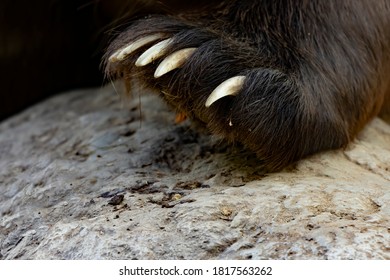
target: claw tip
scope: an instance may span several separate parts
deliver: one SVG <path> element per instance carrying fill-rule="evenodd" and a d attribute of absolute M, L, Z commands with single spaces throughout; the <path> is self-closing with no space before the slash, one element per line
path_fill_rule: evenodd
<path fill-rule="evenodd" d="M 245 76 L 237 76 L 230 78 L 223 82 L 216 88 L 214 90 L 209 96 L 206 101 L 205 104 L 206 107 L 210 107 L 214 102 L 226 96 L 231 95 L 237 95 L 243 86 L 244 83 L 246 78 Z"/>

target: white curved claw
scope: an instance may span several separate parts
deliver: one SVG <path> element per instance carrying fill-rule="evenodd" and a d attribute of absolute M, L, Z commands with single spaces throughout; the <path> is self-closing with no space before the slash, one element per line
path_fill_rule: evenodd
<path fill-rule="evenodd" d="M 144 66 L 150 63 L 164 55 L 166 51 L 166 49 L 172 41 L 172 39 L 167 39 L 158 43 L 151 47 L 147 50 L 139 57 L 135 63 L 136 67 Z"/>
<path fill-rule="evenodd" d="M 209 96 L 206 101 L 205 105 L 206 107 L 210 107 L 214 102 L 228 95 L 237 95 L 238 93 L 241 89 L 242 88 L 246 78 L 245 76 L 237 76 L 230 78 L 223 82 L 216 88 L 213 91 Z"/>
<path fill-rule="evenodd" d="M 163 34 L 157 33 L 158 34 L 154 34 L 143 37 L 129 44 L 113 53 L 109 58 L 109 61 L 112 62 L 120 61 L 133 52 L 137 50 L 147 44 L 157 40 L 163 38 Z"/>
<path fill-rule="evenodd" d="M 180 68 L 186 61 L 194 52 L 197 48 L 186 48 L 177 51 L 171 54 L 164 59 L 159 65 L 155 71 L 154 76 L 156 78 L 158 78 L 171 71 L 177 68 Z"/>

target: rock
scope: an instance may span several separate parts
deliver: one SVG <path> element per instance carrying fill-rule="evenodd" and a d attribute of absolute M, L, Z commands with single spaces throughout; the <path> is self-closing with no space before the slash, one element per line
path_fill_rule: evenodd
<path fill-rule="evenodd" d="M 265 174 L 260 167 L 256 158 L 239 147 L 232 147 L 221 141 L 191 128 L 188 121 L 175 125 L 175 115 L 154 95 L 135 96 L 126 106 L 109 86 L 102 89 L 81 90 L 56 96 L 0 124 L 0 215 L 0 251 L 2 259 L 390 259 L 390 126 L 380 119 L 375 119 L 346 150 L 324 152 L 303 160 L 281 172 Z"/>

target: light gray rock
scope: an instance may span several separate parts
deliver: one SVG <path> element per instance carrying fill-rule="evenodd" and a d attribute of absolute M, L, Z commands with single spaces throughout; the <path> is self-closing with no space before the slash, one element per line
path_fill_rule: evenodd
<path fill-rule="evenodd" d="M 281 172 L 265 175 L 258 165 L 258 160 L 238 147 L 232 147 L 206 134 L 195 132 L 187 122 L 175 124 L 175 115 L 155 96 L 134 97 L 126 106 L 109 86 L 102 89 L 70 92 L 50 99 L 0 124 L 0 251 L 2 259 L 390 259 L 390 125 L 376 118 L 346 150 L 330 151 L 312 156 Z"/>

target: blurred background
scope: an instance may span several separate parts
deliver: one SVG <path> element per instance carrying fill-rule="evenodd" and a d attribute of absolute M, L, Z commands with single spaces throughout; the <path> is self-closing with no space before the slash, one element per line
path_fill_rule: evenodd
<path fill-rule="evenodd" d="M 108 42 L 115 32 L 121 30 L 134 14 L 140 16 L 153 10 L 152 1 L 110 0 L 40 0 L 36 1 L 26 0 L 0 0 L 0 116 L 0 120 L 12 115 L 52 94 L 75 88 L 98 86 L 103 85 L 103 78 L 100 66 L 100 61 Z"/>
<path fill-rule="evenodd" d="M 151 0 L 39 0 L 35 1 L 27 0 L 0 0 L 0 120 L 10 116 L 35 103 L 53 94 L 76 88 L 99 86 L 104 84 L 102 71 L 100 65 L 102 56 L 110 40 L 128 25 L 132 19 L 140 18 L 152 13 L 177 13 L 181 11 L 189 12 L 212 3 L 220 3 L 220 1 L 206 0 L 165 0 L 161 1 Z"/>

